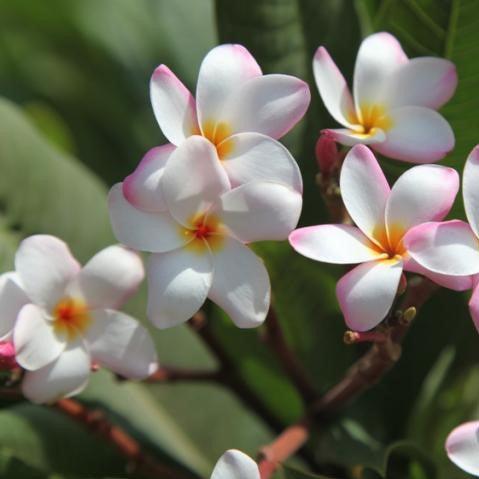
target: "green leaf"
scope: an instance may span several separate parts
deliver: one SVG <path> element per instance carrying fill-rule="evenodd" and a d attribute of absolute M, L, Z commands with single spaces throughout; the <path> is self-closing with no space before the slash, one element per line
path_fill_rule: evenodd
<path fill-rule="evenodd" d="M 332 479 L 323 475 L 316 475 L 309 473 L 304 472 L 287 466 L 281 468 L 283 478 L 286 479 Z M 342 479 L 344 478 L 339 478 Z"/>

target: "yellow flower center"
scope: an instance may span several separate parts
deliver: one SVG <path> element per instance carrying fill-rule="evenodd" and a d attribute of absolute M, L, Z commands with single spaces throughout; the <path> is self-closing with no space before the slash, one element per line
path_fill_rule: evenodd
<path fill-rule="evenodd" d="M 88 308 L 85 302 L 79 299 L 65 297 L 58 302 L 53 311 L 53 322 L 55 331 L 59 334 L 67 336 L 68 340 L 73 340 L 86 330 L 91 322 L 91 318 L 88 312 Z"/>
<path fill-rule="evenodd" d="M 387 229 L 382 225 L 376 227 L 372 234 L 378 245 L 378 253 L 387 254 L 388 259 L 402 259 L 407 253 L 402 241 L 404 234 L 404 229 L 401 225 L 393 224 Z"/>
<path fill-rule="evenodd" d="M 387 131 L 393 126 L 393 122 L 388 114 L 385 106 L 380 104 L 365 104 L 367 103 L 361 105 L 359 118 L 363 131 L 359 133 L 366 135 L 373 135 L 377 128 Z"/>
<path fill-rule="evenodd" d="M 200 253 L 205 252 L 209 248 L 212 250 L 218 250 L 222 246 L 224 238 L 224 228 L 217 217 L 213 215 L 207 216 L 203 214 L 194 216 L 188 223 L 192 226 L 188 228 L 181 227 L 181 234 L 191 240 L 186 247 L 191 250 Z"/>
<path fill-rule="evenodd" d="M 229 138 L 232 132 L 231 128 L 229 124 L 225 122 L 214 122 L 209 120 L 203 123 L 203 136 L 213 143 L 217 150 L 219 159 L 223 159 L 232 151 L 233 147 L 233 142 Z"/>

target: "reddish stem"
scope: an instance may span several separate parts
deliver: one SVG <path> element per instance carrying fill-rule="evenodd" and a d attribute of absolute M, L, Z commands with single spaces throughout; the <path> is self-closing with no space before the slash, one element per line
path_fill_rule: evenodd
<path fill-rule="evenodd" d="M 196 382 L 211 381 L 213 382 L 220 381 L 222 374 L 218 371 L 207 371 L 183 369 L 172 367 L 165 367 L 160 368 L 154 373 L 146 379 L 146 382 L 151 383 L 174 383 L 180 381 L 189 381 Z"/>

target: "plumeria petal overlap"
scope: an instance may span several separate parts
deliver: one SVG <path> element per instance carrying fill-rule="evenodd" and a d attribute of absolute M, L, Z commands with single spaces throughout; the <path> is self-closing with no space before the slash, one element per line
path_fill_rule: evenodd
<path fill-rule="evenodd" d="M 313 67 L 315 78 L 321 97 L 331 116 L 345 128 L 325 130 L 325 133 L 344 145 L 366 144 L 388 157 L 412 163 L 430 163 L 441 159 L 454 147 L 454 135 L 448 123 L 436 110 L 451 98 L 457 85 L 457 76 L 454 64 L 445 59 L 426 57 L 409 60 L 396 39 L 388 33 L 380 32 L 367 37 L 360 46 L 355 65 L 352 95 L 343 76 L 325 48 L 319 47 L 314 57 Z"/>

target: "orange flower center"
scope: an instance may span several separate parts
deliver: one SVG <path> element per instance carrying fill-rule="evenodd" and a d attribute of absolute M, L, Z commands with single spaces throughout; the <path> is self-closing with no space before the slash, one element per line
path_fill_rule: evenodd
<path fill-rule="evenodd" d="M 213 250 L 220 248 L 223 242 L 224 234 L 223 226 L 221 224 L 218 218 L 213 215 L 207 216 L 203 214 L 194 217 L 189 223 L 192 227 L 188 228 L 182 228 L 182 234 L 188 238 L 191 238 L 190 242 L 187 244 L 187 248 L 197 252 L 204 252 L 208 247 Z"/>
<path fill-rule="evenodd" d="M 389 259 L 399 259 L 406 255 L 407 251 L 404 246 L 402 240 L 404 233 L 404 227 L 394 224 L 387 229 L 383 225 L 377 227 L 373 233 L 373 236 L 380 245 L 380 248 L 378 245 L 378 252 L 387 254 Z"/>
<path fill-rule="evenodd" d="M 203 136 L 213 143 L 217 149 L 218 157 L 223 160 L 233 149 L 233 141 L 228 138 L 231 136 L 232 131 L 230 125 L 225 122 L 214 122 L 210 120 L 203 123 Z"/>
<path fill-rule="evenodd" d="M 75 339 L 79 335 L 85 331 L 90 324 L 91 320 L 86 303 L 79 299 L 65 297 L 58 302 L 53 311 L 54 322 L 54 328 L 56 332 L 62 335 L 66 335 L 70 341 Z"/>
<path fill-rule="evenodd" d="M 363 128 L 362 133 L 367 135 L 374 134 L 374 130 L 377 128 L 387 131 L 391 128 L 393 124 L 391 119 L 387 113 L 385 106 L 380 104 L 362 104 L 360 108 L 360 122 Z"/>

